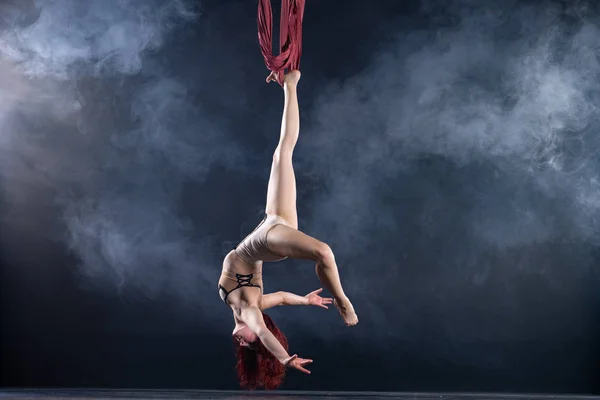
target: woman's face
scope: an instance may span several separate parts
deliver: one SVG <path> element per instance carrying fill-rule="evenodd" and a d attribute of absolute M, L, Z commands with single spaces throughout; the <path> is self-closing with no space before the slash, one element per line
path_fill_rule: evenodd
<path fill-rule="evenodd" d="M 257 339 L 257 334 L 253 333 L 247 326 L 235 331 L 233 335 L 240 345 L 244 347 L 251 347 L 255 343 Z"/>

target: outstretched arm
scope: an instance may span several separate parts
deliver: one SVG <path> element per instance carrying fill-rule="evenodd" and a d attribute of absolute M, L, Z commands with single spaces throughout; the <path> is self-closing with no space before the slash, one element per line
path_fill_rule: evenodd
<path fill-rule="evenodd" d="M 290 356 L 274 335 L 269 330 L 266 326 L 260 309 L 257 307 L 248 307 L 243 310 L 241 314 L 241 318 L 247 325 L 251 331 L 255 333 L 266 349 L 270 352 L 284 365 L 286 361 Z"/>
<path fill-rule="evenodd" d="M 324 289 L 320 288 L 304 296 L 300 296 L 292 293 L 281 291 L 265 295 L 263 295 L 260 305 L 260 309 L 263 310 L 277 306 L 288 305 L 313 305 L 328 309 L 327 304 L 332 304 L 333 300 L 332 298 L 322 298 L 319 294 Z"/>
<path fill-rule="evenodd" d="M 285 349 L 278 340 L 265 325 L 261 310 L 257 307 L 248 307 L 242 311 L 241 315 L 242 319 L 250 329 L 250 330 L 256 334 L 258 338 L 269 352 L 271 352 L 280 362 L 288 367 L 294 368 L 309 375 L 311 372 L 303 367 L 312 362 L 312 360 L 300 358 L 295 354 L 290 357 Z"/>

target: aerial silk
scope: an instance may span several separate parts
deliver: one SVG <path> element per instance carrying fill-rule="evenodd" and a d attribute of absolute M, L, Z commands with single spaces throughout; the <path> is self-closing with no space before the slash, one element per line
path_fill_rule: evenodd
<path fill-rule="evenodd" d="M 282 0 L 280 31 L 280 55 L 274 56 L 272 50 L 272 30 L 273 20 L 272 9 L 270 0 L 259 0 L 258 9 L 258 35 L 261 51 L 266 65 L 269 70 L 277 73 L 277 79 L 279 84 L 283 86 L 283 77 L 285 70 L 295 70 L 299 68 L 302 50 L 302 26 L 305 4 L 305 0 Z"/>

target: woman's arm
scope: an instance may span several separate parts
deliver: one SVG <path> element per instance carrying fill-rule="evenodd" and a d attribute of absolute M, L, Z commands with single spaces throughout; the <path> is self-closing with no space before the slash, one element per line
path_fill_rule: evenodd
<path fill-rule="evenodd" d="M 241 311 L 242 319 L 250 329 L 250 330 L 254 332 L 267 350 L 273 354 L 281 363 L 287 367 L 293 368 L 310 375 L 310 371 L 303 367 L 313 362 L 311 359 L 305 359 L 298 357 L 296 353 L 290 357 L 288 353 L 274 335 L 269 330 L 265 325 L 261 310 L 257 307 L 249 307 Z"/>
<path fill-rule="evenodd" d="M 274 293 L 263 295 L 260 304 L 260 309 L 263 310 L 277 306 L 288 305 L 308 305 L 308 299 L 302 296 L 297 295 L 289 292 L 280 291 Z"/>
<path fill-rule="evenodd" d="M 288 353 L 274 335 L 269 331 L 264 322 L 261 311 L 258 307 L 248 307 L 241 311 L 241 318 L 247 325 L 252 332 L 254 332 L 261 341 L 267 350 L 273 354 L 282 364 L 286 364 L 286 362 L 290 357 Z"/>
<path fill-rule="evenodd" d="M 333 299 L 320 297 L 319 294 L 323 289 L 318 289 L 304 296 L 300 296 L 292 293 L 281 291 L 265 295 L 263 295 L 260 304 L 260 309 L 263 310 L 277 306 L 288 305 L 313 305 L 328 309 L 327 308 L 326 304 L 332 304 Z"/>

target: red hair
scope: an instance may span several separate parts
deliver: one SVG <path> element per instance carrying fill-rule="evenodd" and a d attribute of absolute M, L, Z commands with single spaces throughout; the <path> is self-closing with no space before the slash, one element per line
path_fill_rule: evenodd
<path fill-rule="evenodd" d="M 278 388 L 283 382 L 285 376 L 286 368 L 272 353 L 267 350 L 259 339 L 254 342 L 251 347 L 242 346 L 234 339 L 234 343 L 236 348 L 237 366 L 237 373 L 240 384 L 243 389 L 253 390 L 262 387 L 267 390 L 272 390 Z M 265 324 L 270 331 L 288 352 L 288 342 L 285 336 L 268 315 L 262 313 Z"/>

